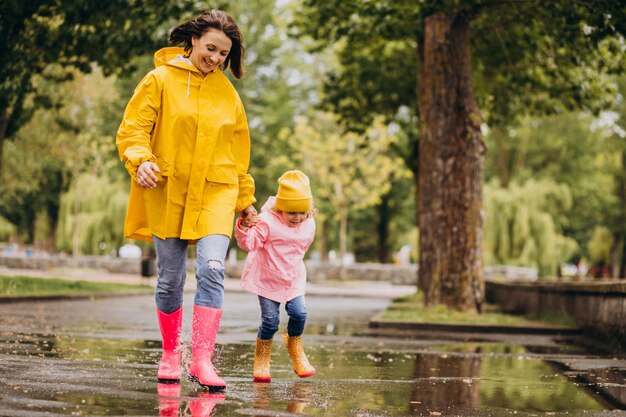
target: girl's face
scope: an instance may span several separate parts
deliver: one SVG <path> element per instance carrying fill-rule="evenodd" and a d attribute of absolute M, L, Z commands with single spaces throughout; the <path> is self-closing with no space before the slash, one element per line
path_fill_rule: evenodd
<path fill-rule="evenodd" d="M 226 60 L 232 46 L 232 41 L 221 31 L 210 27 L 201 37 L 192 37 L 192 50 L 189 58 L 192 64 L 197 68 L 205 75 L 212 71 Z"/>
<path fill-rule="evenodd" d="M 308 212 L 288 212 L 282 211 L 281 213 L 283 220 L 287 223 L 289 227 L 297 227 L 301 223 L 305 221 L 308 217 Z"/>

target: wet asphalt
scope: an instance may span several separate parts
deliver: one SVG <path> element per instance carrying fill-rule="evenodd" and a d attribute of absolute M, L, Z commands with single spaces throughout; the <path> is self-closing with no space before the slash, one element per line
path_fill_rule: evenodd
<path fill-rule="evenodd" d="M 180 384 L 158 384 L 155 376 L 160 353 L 160 339 L 153 297 L 146 295 L 67 301 L 43 301 L 0 304 L 0 416 L 191 416 L 196 417 L 221 416 L 585 416 L 626 416 L 626 362 L 625 358 L 586 352 L 566 339 L 545 335 L 518 334 L 514 335 L 448 334 L 441 332 L 397 332 L 368 328 L 369 319 L 386 308 L 399 289 L 380 287 L 371 291 L 346 291 L 344 287 L 320 287 L 306 298 L 309 316 L 304 338 L 306 351 L 318 374 L 301 380 L 291 369 L 287 352 L 279 337 L 275 338 L 272 354 L 272 383 L 253 383 L 251 375 L 259 310 L 256 296 L 227 288 L 215 364 L 228 386 L 224 393 L 209 393 L 184 378 Z M 193 293 L 187 292 L 184 300 L 183 363 L 188 363 Z M 283 313 L 280 327 L 283 331 L 287 316 Z"/>

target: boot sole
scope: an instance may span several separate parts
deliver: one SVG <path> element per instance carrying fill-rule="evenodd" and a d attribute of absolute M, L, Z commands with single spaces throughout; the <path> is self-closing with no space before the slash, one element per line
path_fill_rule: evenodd
<path fill-rule="evenodd" d="M 316 374 L 316 371 L 312 371 L 312 372 L 304 374 L 297 374 L 296 372 L 296 376 L 297 375 L 301 378 L 306 378 L 312 376 Z"/>
<path fill-rule="evenodd" d="M 269 383 L 271 382 L 271 378 L 257 377 L 253 377 L 253 381 L 255 382 L 264 383 Z"/>
<path fill-rule="evenodd" d="M 210 393 L 211 392 L 218 392 L 223 391 L 226 389 L 226 385 L 217 385 L 219 386 L 211 385 L 207 385 L 200 382 L 198 378 L 192 375 L 189 375 L 188 379 L 193 382 L 197 383 L 204 388 L 208 389 Z"/>

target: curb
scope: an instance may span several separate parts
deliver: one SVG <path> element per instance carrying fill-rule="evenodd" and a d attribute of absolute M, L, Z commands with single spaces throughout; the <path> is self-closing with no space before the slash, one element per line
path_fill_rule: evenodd
<path fill-rule="evenodd" d="M 385 321 L 373 319 L 369 323 L 369 328 L 376 329 L 409 330 L 417 331 L 438 332 L 471 333 L 500 334 L 525 334 L 548 335 L 579 335 L 583 333 L 583 330 L 579 328 L 570 328 L 555 326 L 514 326 L 492 325 L 449 324 L 443 323 L 418 323 L 391 321 Z"/>

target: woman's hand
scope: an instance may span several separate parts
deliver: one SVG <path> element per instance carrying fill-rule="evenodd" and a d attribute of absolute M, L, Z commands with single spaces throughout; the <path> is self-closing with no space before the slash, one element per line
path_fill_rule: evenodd
<path fill-rule="evenodd" d="M 139 186 L 146 189 L 151 189 L 155 187 L 157 183 L 158 179 L 156 173 L 160 173 L 160 169 L 156 164 L 149 161 L 146 161 L 139 165 L 137 171 L 136 180 Z"/>
<path fill-rule="evenodd" d="M 251 227 L 257 224 L 258 223 L 258 219 L 257 212 L 253 205 L 251 205 L 246 208 L 240 213 L 241 220 L 241 224 L 246 227 Z"/>

